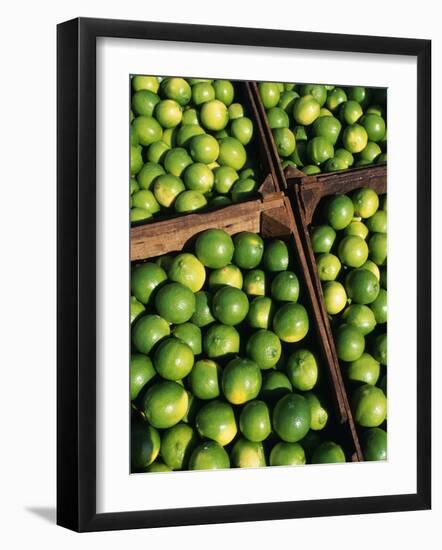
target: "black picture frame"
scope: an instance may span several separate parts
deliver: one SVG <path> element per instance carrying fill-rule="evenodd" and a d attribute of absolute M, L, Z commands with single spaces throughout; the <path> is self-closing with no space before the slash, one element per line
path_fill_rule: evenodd
<path fill-rule="evenodd" d="M 79 532 L 184 525 L 418 510 L 430 509 L 431 505 L 431 280 L 431 41 L 425 40 L 303 32 L 148 22 L 80 18 L 62 23 L 57 27 L 57 90 L 58 228 L 57 301 L 58 329 L 57 346 L 57 524 Z M 111 513 L 96 513 L 96 238 L 96 37 L 109 37 L 239 45 L 412 56 L 417 59 L 417 227 L 417 392 L 417 493 L 385 496 L 267 503 Z"/>

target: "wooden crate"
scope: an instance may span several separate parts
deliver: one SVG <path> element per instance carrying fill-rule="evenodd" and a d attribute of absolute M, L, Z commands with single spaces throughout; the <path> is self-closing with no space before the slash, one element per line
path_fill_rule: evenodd
<path fill-rule="evenodd" d="M 250 83 L 245 81 L 234 81 L 235 89 L 235 98 L 245 106 L 247 116 L 252 120 L 254 128 L 254 134 L 252 139 L 246 148 L 253 152 L 258 164 L 257 169 L 257 180 L 258 184 L 257 193 L 257 197 L 263 198 L 279 190 L 279 178 L 276 174 L 272 155 L 255 99 Z M 144 220 L 139 221 L 132 224 L 132 228 L 137 228 L 179 218 L 186 219 L 194 214 L 179 214 L 171 211 L 170 215 L 156 218 L 152 221 Z M 227 213 L 231 205 L 211 210 L 212 212 L 219 210 Z"/>
<path fill-rule="evenodd" d="M 232 235 L 241 231 L 257 232 L 264 238 L 274 237 L 283 239 L 288 243 L 295 259 L 300 283 L 304 291 L 304 304 L 308 311 L 310 322 L 310 333 L 326 374 L 329 391 L 334 408 L 336 429 L 339 434 L 338 439 L 343 443 L 348 457 L 354 461 L 360 460 L 361 454 L 359 442 L 348 416 L 348 405 L 345 400 L 333 360 L 330 342 L 325 329 L 320 307 L 305 255 L 303 245 L 289 199 L 280 192 L 269 195 L 264 198 L 239 204 L 213 212 L 191 215 L 146 225 L 132 229 L 131 254 L 132 261 L 139 262 L 164 254 L 181 251 L 192 245 L 197 235 L 208 228 L 220 228 Z"/>

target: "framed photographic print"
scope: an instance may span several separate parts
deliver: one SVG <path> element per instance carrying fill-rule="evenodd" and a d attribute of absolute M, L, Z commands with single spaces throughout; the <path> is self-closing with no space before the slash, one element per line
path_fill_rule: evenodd
<path fill-rule="evenodd" d="M 430 84 L 431 42 L 424 40 L 79 18 L 58 25 L 58 488 L 57 523 L 76 532 L 427 509 L 431 506 L 430 206 Z"/>

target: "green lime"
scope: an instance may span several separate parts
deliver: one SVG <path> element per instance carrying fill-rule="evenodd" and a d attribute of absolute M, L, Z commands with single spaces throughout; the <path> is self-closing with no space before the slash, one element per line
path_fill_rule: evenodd
<path fill-rule="evenodd" d="M 364 384 L 356 389 L 352 396 L 352 405 L 355 421 L 361 426 L 371 428 L 381 425 L 384 421 L 387 415 L 387 400 L 382 390 L 378 387 L 367 384 Z"/>
<path fill-rule="evenodd" d="M 271 433 L 271 424 L 269 410 L 265 402 L 256 400 L 247 403 L 241 411 L 239 422 L 240 430 L 246 439 L 253 442 L 260 442 L 265 440 Z"/>
<path fill-rule="evenodd" d="M 140 353 L 148 354 L 157 342 L 170 335 L 170 329 L 168 323 L 163 318 L 158 315 L 145 315 L 135 322 L 135 324 L 132 330 L 132 340 L 135 347 Z"/>
<path fill-rule="evenodd" d="M 130 209 L 130 221 L 133 222 L 143 221 L 152 218 L 152 213 L 142 208 L 137 208 L 135 207 Z"/>
<path fill-rule="evenodd" d="M 151 162 L 147 162 L 140 170 L 137 175 L 137 181 L 141 189 L 149 189 L 157 177 L 165 174 L 164 168 L 158 164 Z"/>
<path fill-rule="evenodd" d="M 304 393 L 304 396 L 308 402 L 310 407 L 311 417 L 310 429 L 315 431 L 319 431 L 323 429 L 326 425 L 328 421 L 329 415 L 327 410 L 317 395 L 311 392 Z"/>
<path fill-rule="evenodd" d="M 155 297 L 155 306 L 158 313 L 169 322 L 176 324 L 188 322 L 195 311 L 196 300 L 192 290 L 180 283 L 174 282 L 166 284 L 159 289 Z"/>
<path fill-rule="evenodd" d="M 310 428 L 311 418 L 310 406 L 307 400 L 302 395 L 291 393 L 281 398 L 277 403 L 274 409 L 272 422 L 274 430 L 283 441 L 294 443 L 300 440 L 306 435 Z"/>
<path fill-rule="evenodd" d="M 277 402 L 282 397 L 288 393 L 292 393 L 292 386 L 287 376 L 282 372 L 275 370 L 271 370 L 264 373 L 260 396 L 266 403 L 273 404 Z"/>
<path fill-rule="evenodd" d="M 365 263 L 368 258 L 368 247 L 366 241 L 359 236 L 347 235 L 340 241 L 338 249 L 339 258 L 344 265 L 356 268 L 360 267 Z"/>
<path fill-rule="evenodd" d="M 290 381 L 294 388 L 301 391 L 309 391 L 316 385 L 318 378 L 318 367 L 316 359 L 312 352 L 306 349 L 299 349 L 292 353 L 289 357 L 286 364 L 286 371 Z"/>
<path fill-rule="evenodd" d="M 148 148 L 147 154 L 146 156 L 148 161 L 154 163 L 159 163 L 164 161 L 165 154 L 171 149 L 162 139 L 151 144 Z"/>
<path fill-rule="evenodd" d="M 347 295 L 344 286 L 340 282 L 336 281 L 327 281 L 322 286 L 323 294 L 324 298 L 325 308 L 328 314 L 332 315 L 336 315 L 344 309 L 347 304 Z"/>
<path fill-rule="evenodd" d="M 348 167 L 348 165 L 345 160 L 339 157 L 334 157 L 327 160 L 324 165 L 324 172 L 333 172 L 342 170 L 346 170 Z"/>
<path fill-rule="evenodd" d="M 367 227 L 371 233 L 387 233 L 387 212 L 384 210 L 379 210 L 372 216 L 366 220 Z"/>
<path fill-rule="evenodd" d="M 375 191 L 367 187 L 363 187 L 355 191 L 352 196 L 352 199 L 354 207 L 354 215 L 358 217 L 369 218 L 375 214 L 379 207 L 379 200 L 378 196 Z"/>
<path fill-rule="evenodd" d="M 343 324 L 338 329 L 335 338 L 336 349 L 338 357 L 343 361 L 350 362 L 355 361 L 361 357 L 365 348 L 365 339 L 362 333 L 355 327 L 347 324 Z"/>
<path fill-rule="evenodd" d="M 267 82 L 259 82 L 258 86 L 260 97 L 265 108 L 268 109 L 277 106 L 280 99 L 281 94 L 280 89 L 277 83 Z"/>
<path fill-rule="evenodd" d="M 381 149 L 377 143 L 369 141 L 366 146 L 359 154 L 359 162 L 363 161 L 366 162 L 371 163 L 376 161 L 382 153 Z"/>
<path fill-rule="evenodd" d="M 366 269 L 357 269 L 350 272 L 346 277 L 345 284 L 348 295 L 352 301 L 358 304 L 370 304 L 377 298 L 380 288 L 379 282 L 376 276 L 370 271 Z"/>
<path fill-rule="evenodd" d="M 348 151 L 346 149 L 340 148 L 335 150 L 335 158 L 340 158 L 346 162 L 349 168 L 353 165 L 354 161 L 353 155 Z"/>
<path fill-rule="evenodd" d="M 312 163 L 318 165 L 322 164 L 333 157 L 334 153 L 334 149 L 332 144 L 324 137 L 315 137 L 308 141 L 307 148 L 307 152 L 309 156 Z"/>
<path fill-rule="evenodd" d="M 293 130 L 295 137 L 296 141 L 307 141 L 308 139 L 308 135 L 305 127 L 301 125 L 296 125 Z"/>
<path fill-rule="evenodd" d="M 275 239 L 266 244 L 262 260 L 263 267 L 266 271 L 273 272 L 285 271 L 288 267 L 289 263 L 289 251 L 286 243 L 283 240 Z"/>
<path fill-rule="evenodd" d="M 307 335 L 309 328 L 309 320 L 307 312 L 302 304 L 292 303 L 286 303 L 279 308 L 276 312 L 273 319 L 273 330 L 282 341 L 290 343 L 297 342 L 303 339 Z"/>
<path fill-rule="evenodd" d="M 198 443 L 198 439 L 192 427 L 187 424 L 181 422 L 168 429 L 162 434 L 161 445 L 161 456 L 168 467 L 172 470 L 181 470 L 187 467 L 190 456 L 192 452 Z"/>
<path fill-rule="evenodd" d="M 133 94 L 132 99 L 132 109 L 136 115 L 152 116 L 156 105 L 160 102 L 159 96 L 155 93 L 149 90 L 139 90 Z"/>
<path fill-rule="evenodd" d="M 364 459 L 370 461 L 380 461 L 387 460 L 387 432 L 380 428 L 371 428 L 365 432 L 362 443 Z"/>
<path fill-rule="evenodd" d="M 342 463 L 346 461 L 344 452 L 341 446 L 331 441 L 327 441 L 322 443 L 317 447 L 312 456 L 312 464 Z"/>
<path fill-rule="evenodd" d="M 230 361 L 225 368 L 222 374 L 222 386 L 223 394 L 229 402 L 235 405 L 239 405 L 256 398 L 260 392 L 262 381 L 261 371 L 258 365 L 252 360 L 239 357 Z"/>
<path fill-rule="evenodd" d="M 168 173 L 178 177 L 181 176 L 184 171 L 188 166 L 192 164 L 192 159 L 184 148 L 180 147 L 175 147 L 177 148 L 173 148 L 166 153 L 164 160 L 164 167 Z M 201 136 L 197 136 L 191 140 L 198 138 Z"/>
<path fill-rule="evenodd" d="M 170 381 L 162 381 L 149 388 L 144 397 L 144 413 L 149 423 L 154 427 L 160 429 L 164 429 L 169 428 L 181 421 L 187 412 L 188 404 L 188 395 L 184 388 L 176 382 Z"/>
<path fill-rule="evenodd" d="M 207 204 L 207 200 L 205 196 L 201 192 L 197 191 L 189 191 L 183 191 L 177 198 L 174 204 L 175 211 L 179 213 L 186 213 L 200 210 L 204 208 Z"/>
<path fill-rule="evenodd" d="M 225 128 L 228 122 L 229 117 L 228 112 L 226 105 L 222 102 L 216 99 L 203 103 L 200 113 L 200 118 L 202 126 L 207 129 L 213 131 L 217 131 L 221 130 Z"/>
<path fill-rule="evenodd" d="M 137 180 L 133 177 L 131 177 L 130 180 L 130 192 L 131 196 L 136 192 L 139 190 L 139 186 Z"/>
<path fill-rule="evenodd" d="M 214 176 L 212 171 L 204 164 L 198 162 L 191 165 L 185 170 L 184 175 L 184 182 L 187 188 L 187 189 L 204 193 L 211 191 L 214 183 Z"/>
<path fill-rule="evenodd" d="M 192 351 L 194 355 L 198 355 L 202 353 L 202 337 L 200 328 L 194 324 L 189 322 L 175 326 L 172 332 L 174 336 L 189 346 Z"/>
<path fill-rule="evenodd" d="M 273 318 L 274 310 L 274 305 L 272 301 L 269 297 L 264 296 L 255 298 L 250 304 L 249 309 L 247 317 L 247 323 L 253 328 L 258 328 L 267 329 L 271 326 Z"/>
<path fill-rule="evenodd" d="M 213 358 L 218 358 L 239 352 L 240 340 L 239 334 L 235 328 L 231 326 L 220 324 L 215 324 L 208 329 L 203 341 L 204 350 L 208 357 Z"/>
<path fill-rule="evenodd" d="M 179 177 L 169 174 L 159 175 L 155 180 L 153 188 L 155 197 L 159 204 L 167 208 L 171 207 L 174 203 L 179 194 L 186 190 L 183 182 Z"/>
<path fill-rule="evenodd" d="M 196 255 L 203 264 L 208 267 L 214 269 L 222 268 L 231 263 L 234 251 L 234 245 L 231 237 L 225 231 L 218 229 L 208 229 L 199 235 L 196 241 L 195 246 Z"/>
<path fill-rule="evenodd" d="M 338 140 L 341 129 L 341 124 L 338 119 L 332 116 L 322 116 L 317 118 L 313 124 L 312 128 L 314 136 L 323 138 L 330 144 L 334 146 Z"/>
<path fill-rule="evenodd" d="M 342 122 L 348 125 L 351 125 L 355 123 L 359 120 L 363 113 L 361 105 L 357 102 L 353 100 L 349 100 L 341 104 L 339 111 L 339 114 Z"/>
<path fill-rule="evenodd" d="M 220 396 L 220 385 L 219 380 L 221 371 L 219 365 L 210 359 L 201 359 L 195 363 L 193 368 L 188 378 L 189 386 L 194 396 L 203 400 L 214 399 Z"/>
<path fill-rule="evenodd" d="M 160 437 L 156 429 L 145 422 L 139 421 L 132 424 L 131 431 L 131 467 L 132 471 L 137 470 L 143 470 L 149 466 L 157 457 L 160 449 Z"/>
<path fill-rule="evenodd" d="M 174 258 L 175 257 L 170 254 L 166 254 L 166 255 L 161 256 L 155 260 L 155 264 L 162 268 L 167 274 L 173 262 Z"/>
<path fill-rule="evenodd" d="M 199 126 L 199 117 L 198 113 L 195 108 L 191 108 L 187 106 L 184 108 L 182 120 L 182 125 L 194 125 Z"/>
<path fill-rule="evenodd" d="M 218 400 L 213 400 L 203 406 L 197 414 L 196 418 L 195 425 L 201 437 L 210 439 L 215 441 L 222 446 L 228 445 L 235 437 L 237 433 L 237 426 L 233 409 L 231 405 L 225 402 Z"/>
<path fill-rule="evenodd" d="M 163 379 L 177 381 L 182 379 L 188 375 L 192 369 L 194 362 L 194 356 L 191 348 L 184 342 L 177 338 L 171 337 L 162 341 L 156 349 L 153 362 L 156 370 Z"/>
<path fill-rule="evenodd" d="M 187 81 L 182 78 L 173 77 L 162 80 L 160 87 L 162 94 L 167 98 L 174 100 L 182 106 L 186 105 L 190 100 L 192 95 L 191 88 Z"/>
<path fill-rule="evenodd" d="M 297 123 L 306 126 L 312 124 L 319 116 L 321 106 L 318 102 L 313 96 L 308 94 L 295 100 L 293 110 L 293 117 Z"/>
<path fill-rule="evenodd" d="M 202 135 L 197 135 L 191 139 L 190 144 L 190 153 L 195 162 L 209 164 L 215 161 L 218 157 L 220 149 L 218 142 L 214 137 L 208 134 L 200 134 Z"/>
<path fill-rule="evenodd" d="M 375 359 L 383 365 L 387 365 L 387 335 L 388 334 L 384 333 L 377 336 L 373 344 L 372 352 Z"/>
<path fill-rule="evenodd" d="M 363 222 L 355 220 L 355 221 L 350 222 L 350 224 L 346 227 L 344 231 L 346 235 L 351 236 L 355 236 L 359 237 L 364 240 L 367 236 L 369 231 L 367 227 Z"/>
<path fill-rule="evenodd" d="M 200 126 L 195 124 L 190 125 L 186 124 L 181 126 L 178 130 L 176 137 L 176 144 L 180 147 L 188 147 L 196 136 L 206 135 L 204 131 Z"/>
<path fill-rule="evenodd" d="M 164 129 L 162 137 L 162 141 L 163 141 L 170 147 L 174 147 L 178 144 L 177 143 L 178 128 L 172 128 L 168 129 Z"/>
<path fill-rule="evenodd" d="M 375 114 L 379 116 L 379 117 L 383 117 L 385 112 L 382 106 L 378 105 L 370 105 L 370 106 L 366 108 L 365 112 L 366 116 L 368 114 Z"/>
<path fill-rule="evenodd" d="M 306 462 L 306 456 L 303 447 L 298 443 L 278 442 L 272 449 L 270 455 L 270 466 L 287 466 L 304 465 Z"/>
<path fill-rule="evenodd" d="M 361 382 L 366 384 L 375 385 L 379 379 L 380 371 L 380 364 L 368 353 L 364 352 L 360 358 L 348 364 L 346 373 L 349 380 L 356 382 Z"/>
<path fill-rule="evenodd" d="M 160 101 L 155 108 L 155 116 L 157 120 L 163 128 L 173 128 L 179 125 L 182 119 L 182 108 L 176 101 L 169 99 Z"/>
<path fill-rule="evenodd" d="M 265 272 L 259 269 L 253 269 L 246 272 L 244 279 L 243 289 L 246 294 L 250 296 L 264 296 L 266 293 L 266 276 Z"/>
<path fill-rule="evenodd" d="M 131 145 L 130 152 L 130 171 L 131 175 L 136 175 L 141 169 L 143 165 L 142 150 L 140 146 L 136 145 L 137 146 Z"/>
<path fill-rule="evenodd" d="M 274 278 L 271 285 L 271 294 L 273 299 L 280 301 L 297 302 L 299 295 L 299 280 L 295 273 L 288 271 L 284 271 L 278 273 Z"/>
<path fill-rule="evenodd" d="M 229 119 L 231 120 L 235 120 L 240 118 L 244 116 L 244 110 L 243 106 L 239 103 L 233 103 L 228 107 Z"/>
<path fill-rule="evenodd" d="M 344 90 L 338 87 L 333 89 L 327 93 L 326 107 L 333 112 L 339 107 L 339 105 L 347 101 L 347 96 Z"/>
<path fill-rule="evenodd" d="M 325 213 L 327 220 L 334 230 L 340 230 L 345 228 L 351 222 L 354 215 L 354 208 L 351 199 L 345 195 L 337 195 L 327 202 Z M 328 252 L 326 249 L 324 252 Z"/>
<path fill-rule="evenodd" d="M 370 308 L 373 312 L 377 323 L 382 324 L 387 322 L 387 291 L 381 288 L 377 297 L 370 305 Z"/>
<path fill-rule="evenodd" d="M 208 82 L 199 82 L 192 87 L 192 100 L 194 104 L 198 106 L 204 103 L 215 99 L 215 90 L 213 86 Z"/>
<path fill-rule="evenodd" d="M 132 197 L 132 206 L 135 208 L 142 208 L 146 210 L 152 214 L 156 213 L 160 210 L 160 206 L 151 191 L 142 189 L 142 190 L 135 192 Z"/>
<path fill-rule="evenodd" d="M 240 438 L 235 443 L 232 449 L 231 454 L 232 466 L 239 468 L 252 468 L 265 467 L 266 463 L 264 449 L 262 443 L 250 441 L 244 438 Z"/>
<path fill-rule="evenodd" d="M 386 127 L 385 122 L 383 118 L 377 114 L 367 114 L 363 116 L 360 122 L 367 132 L 368 138 L 370 141 L 377 142 L 383 139 L 385 135 L 386 131 Z"/>
<path fill-rule="evenodd" d="M 347 90 L 348 99 L 358 102 L 362 107 L 366 106 L 369 102 L 371 98 L 371 89 L 360 86 L 353 86 L 346 89 Z"/>
<path fill-rule="evenodd" d="M 369 252 L 369 258 L 379 266 L 384 264 L 387 258 L 387 237 L 386 233 L 374 233 L 370 238 L 368 244 Z"/>
<path fill-rule="evenodd" d="M 216 80 L 212 83 L 215 90 L 215 95 L 216 99 L 222 101 L 227 107 L 233 102 L 234 96 L 234 88 L 232 84 L 229 80 Z"/>
<path fill-rule="evenodd" d="M 319 166 L 313 165 L 305 165 L 304 167 L 303 165 L 302 171 L 304 174 L 309 176 L 314 175 L 321 173 L 321 169 Z"/>
<path fill-rule="evenodd" d="M 206 278 L 206 271 L 202 263 L 192 254 L 186 253 L 182 253 L 174 258 L 169 268 L 169 279 L 176 282 L 189 287 L 192 292 L 198 292 L 202 287 Z"/>
<path fill-rule="evenodd" d="M 131 83 L 134 90 L 136 92 L 140 90 L 148 90 L 156 94 L 159 88 L 159 82 L 156 76 L 151 76 L 141 75 L 133 76 Z"/>
<path fill-rule="evenodd" d="M 286 90 L 280 94 L 280 99 L 278 103 L 278 107 L 283 109 L 287 114 L 291 114 L 293 111 L 293 107 L 295 99 L 301 96 L 294 90 Z"/>
<path fill-rule="evenodd" d="M 132 125 L 135 135 L 137 138 L 139 143 L 144 146 L 147 146 L 161 139 L 162 135 L 162 129 L 160 125 L 157 120 L 152 117 L 148 116 L 138 116 L 133 120 Z"/>
<path fill-rule="evenodd" d="M 307 141 L 299 141 L 297 137 L 296 146 L 294 152 L 290 156 L 288 160 L 295 163 L 297 167 L 301 167 L 308 164 L 309 158 L 307 152 Z"/>
<path fill-rule="evenodd" d="M 130 303 L 130 320 L 131 324 L 138 318 L 145 309 L 144 305 L 135 298 L 135 296 L 131 296 Z"/>
<path fill-rule="evenodd" d="M 288 128 L 290 124 L 289 117 L 287 113 L 283 108 L 279 107 L 273 107 L 267 111 L 267 117 L 270 129 L 283 128 Z"/>
<path fill-rule="evenodd" d="M 155 377 L 156 373 L 150 358 L 142 354 L 132 354 L 130 361 L 130 397 L 132 401 L 137 398 L 140 392 L 147 383 Z"/>
<path fill-rule="evenodd" d="M 329 253 L 334 243 L 336 236 L 336 232 L 331 226 L 327 225 L 315 226 L 317 227 L 312 228 L 311 235 L 311 240 L 312 248 L 314 253 Z"/>
<path fill-rule="evenodd" d="M 168 472 L 172 471 L 168 466 L 161 461 L 156 459 L 153 463 L 146 468 L 146 472 L 155 473 Z"/>
<path fill-rule="evenodd" d="M 260 329 L 251 335 L 247 342 L 246 349 L 247 354 L 262 370 L 273 368 L 278 362 L 281 356 L 282 349 L 280 340 L 276 334 L 266 329 Z"/>
<path fill-rule="evenodd" d="M 252 269 L 259 265 L 263 256 L 264 249 L 264 245 L 263 241 L 259 235 L 251 232 L 242 232 L 237 234 L 233 237 L 234 251 L 233 260 L 236 265 L 242 269 Z"/>
<path fill-rule="evenodd" d="M 242 143 L 233 137 L 226 137 L 220 140 L 218 163 L 223 166 L 229 166 L 235 170 L 239 170 L 242 169 L 246 162 L 247 158 L 247 153 Z"/>
<path fill-rule="evenodd" d="M 137 266 L 132 270 L 131 279 L 131 290 L 133 295 L 143 304 L 148 304 L 148 303 L 153 291 L 163 282 L 167 279 L 167 274 L 163 269 L 154 263 L 150 262 L 145 263 Z"/>
<path fill-rule="evenodd" d="M 374 315 L 372 311 L 368 306 L 359 304 L 353 304 L 348 307 L 344 310 L 342 317 L 346 324 L 350 325 L 359 330 L 364 336 L 372 332 L 376 325 L 376 320 Z"/>
<path fill-rule="evenodd" d="M 205 291 L 200 291 L 195 294 L 195 310 L 191 318 L 191 322 L 197 326 L 201 328 L 206 326 L 210 324 L 216 320 L 211 313 L 211 297 L 209 293 Z"/>
<path fill-rule="evenodd" d="M 254 179 L 249 178 L 245 179 L 241 178 L 232 185 L 231 193 L 232 199 L 234 203 L 245 201 L 255 197 L 257 185 Z"/>
<path fill-rule="evenodd" d="M 236 325 L 243 321 L 247 315 L 249 307 L 247 295 L 240 289 L 228 286 L 219 288 L 213 297 L 212 306 L 213 314 L 217 320 L 226 325 Z"/>
<path fill-rule="evenodd" d="M 320 112 L 320 117 L 329 117 L 333 116 L 333 113 L 331 111 L 324 107 L 321 107 Z"/>
<path fill-rule="evenodd" d="M 325 85 L 313 84 L 305 84 L 301 86 L 300 92 L 301 96 L 310 95 L 314 97 L 321 107 L 323 106 L 327 98 L 327 91 Z"/>
<path fill-rule="evenodd" d="M 368 142 L 368 136 L 366 131 L 364 127 L 359 124 L 355 123 L 348 126 L 344 129 L 342 137 L 342 142 L 345 148 L 351 153 L 360 153 L 366 146 Z"/>
<path fill-rule="evenodd" d="M 212 271 L 209 277 L 209 288 L 214 288 L 216 289 L 224 285 L 234 287 L 240 289 L 243 287 L 243 276 L 241 272 L 238 267 L 232 264 L 226 266 Z"/>
<path fill-rule="evenodd" d="M 226 469 L 230 467 L 230 461 L 229 456 L 223 447 L 222 447 L 214 441 L 206 441 L 199 445 L 193 452 L 189 461 L 189 470 L 207 470 Z"/>
<path fill-rule="evenodd" d="M 272 130 L 274 140 L 277 151 L 280 157 L 287 157 L 291 155 L 295 150 L 296 146 L 296 140 L 294 134 L 289 128 L 283 127 L 281 128 L 277 128 Z"/>
<path fill-rule="evenodd" d="M 322 281 L 334 281 L 339 274 L 342 266 L 340 261 L 338 257 L 333 254 L 329 253 L 324 253 L 317 256 L 316 261 L 319 278 Z"/>
<path fill-rule="evenodd" d="M 243 145 L 247 145 L 251 140 L 253 136 L 253 124 L 251 120 L 247 117 L 243 117 L 232 121 L 230 128 L 231 135 L 235 138 Z"/>
<path fill-rule="evenodd" d="M 219 193 L 228 193 L 231 189 L 233 185 L 239 178 L 238 173 L 234 169 L 229 166 L 220 166 L 214 170 L 214 184 L 215 190 Z"/>

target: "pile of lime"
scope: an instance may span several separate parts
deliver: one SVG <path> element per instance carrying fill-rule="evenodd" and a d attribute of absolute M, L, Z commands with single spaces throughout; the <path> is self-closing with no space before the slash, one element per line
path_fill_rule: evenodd
<path fill-rule="evenodd" d="M 333 327 L 337 354 L 350 391 L 354 417 L 361 433 L 365 460 L 385 460 L 387 456 L 386 420 L 387 416 L 386 380 L 387 352 L 387 195 L 380 196 L 371 188 L 360 188 L 350 195 L 336 195 L 325 200 L 318 210 L 317 224 L 311 230 L 311 240 L 323 293 L 326 309 Z"/>
<path fill-rule="evenodd" d="M 265 109 L 277 151 L 282 161 L 283 168 L 290 166 L 297 168 L 307 175 L 344 170 L 353 166 L 358 167 L 386 162 L 387 158 L 386 103 L 386 90 L 358 86 L 343 88 L 332 85 L 261 82 L 258 86 L 260 96 Z"/>
<path fill-rule="evenodd" d="M 175 77 L 166 78 L 138 75 L 132 77 L 131 115 L 130 190 L 131 222 L 148 221 L 158 218 L 215 208 L 249 199 L 257 194 L 258 163 L 254 159 L 252 142 L 254 127 L 244 105 L 238 102 L 235 84 L 228 80 L 187 79 Z"/>
<path fill-rule="evenodd" d="M 307 309 L 303 304 L 303 290 L 287 243 L 280 239 L 263 240 L 259 234 L 243 231 L 232 236 L 220 229 L 208 229 L 198 235 L 190 247 L 178 253 L 157 258 L 134 266 L 131 278 L 131 324 L 132 352 L 130 366 L 130 394 L 132 405 L 131 460 L 133 472 L 238 468 L 341 462 L 346 460 L 344 449 L 334 440 L 333 414 L 322 389 L 320 360 L 312 350 L 315 343 Z"/>

